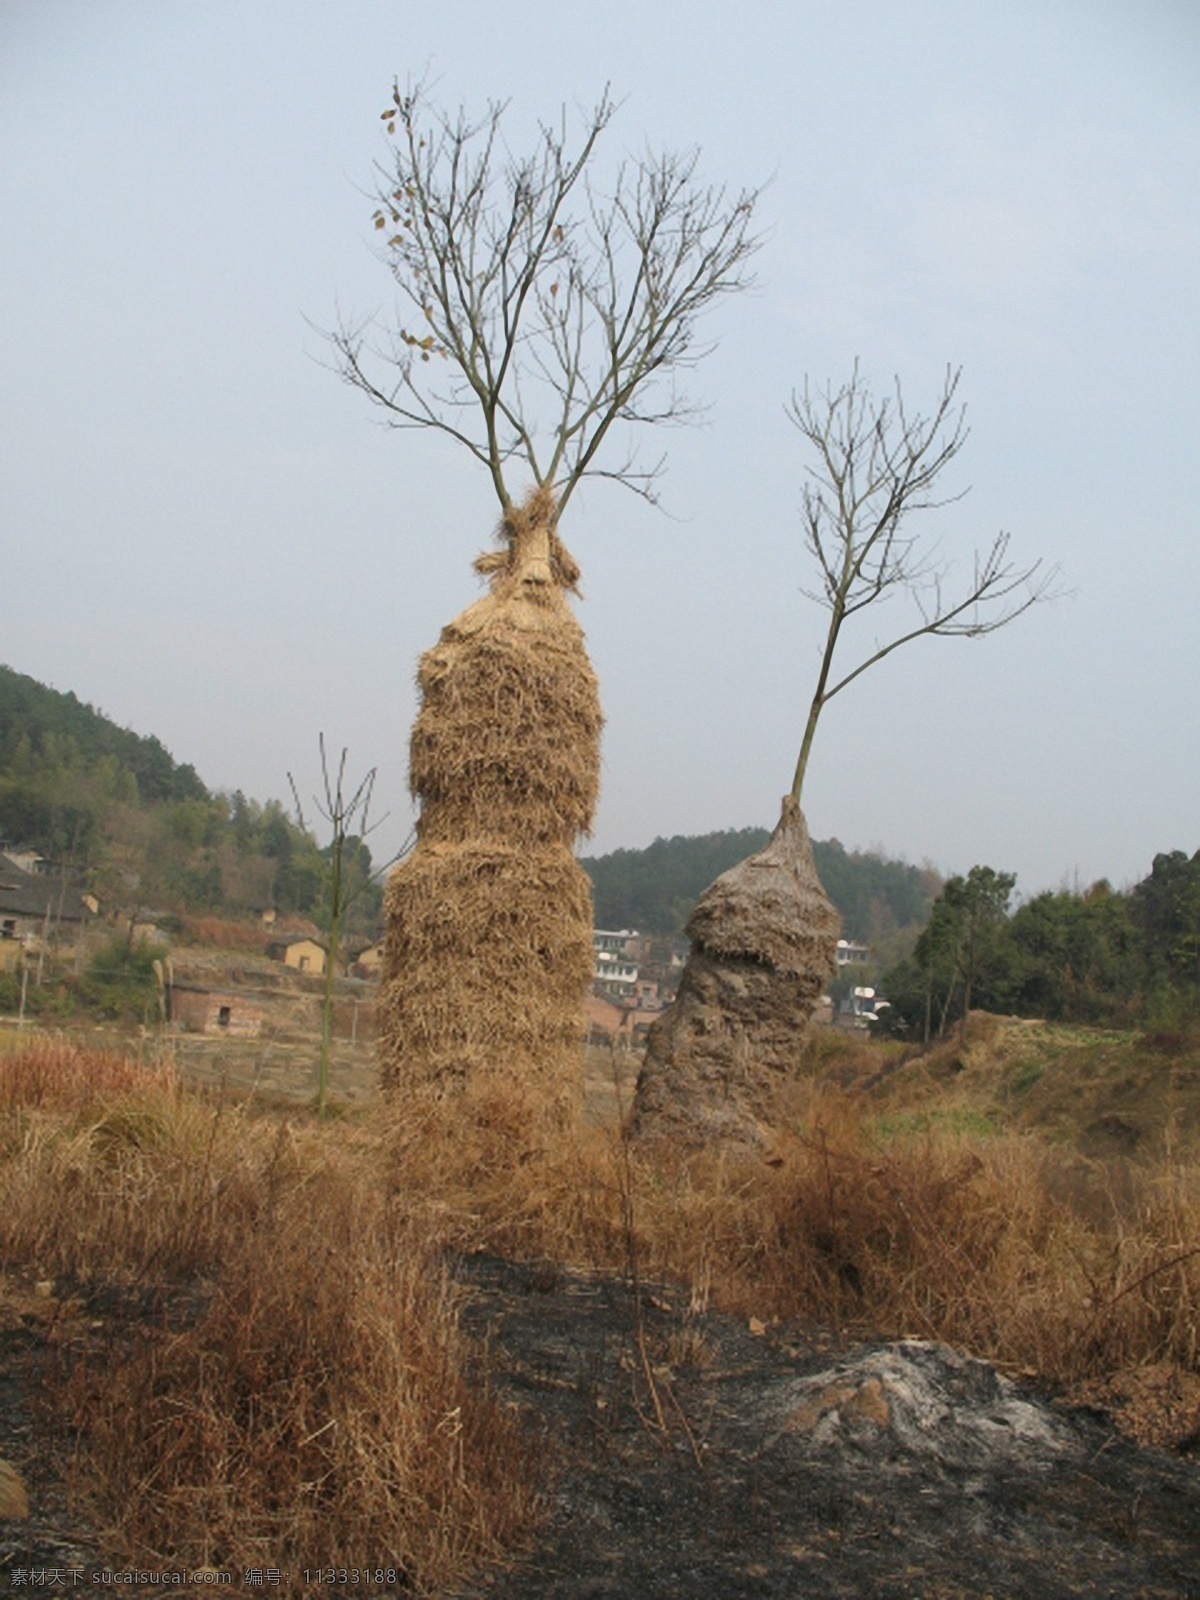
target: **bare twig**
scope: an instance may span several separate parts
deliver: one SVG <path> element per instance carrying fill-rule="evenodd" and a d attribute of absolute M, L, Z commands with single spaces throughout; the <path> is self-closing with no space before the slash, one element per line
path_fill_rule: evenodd
<path fill-rule="evenodd" d="M 482 117 L 451 116 L 431 102 L 424 84 L 401 91 L 397 83 L 383 119 L 394 142 L 391 162 L 379 168 L 373 222 L 383 241 L 382 254 L 410 316 L 389 324 L 343 322 L 329 337 L 337 372 L 383 410 L 391 427 L 437 430 L 454 440 L 487 469 L 502 507 L 511 504 L 507 468 L 513 462 L 556 490 L 559 514 L 583 477 L 607 476 L 653 502 L 663 460 L 644 466 L 630 450 L 619 466 L 600 467 L 601 450 L 614 427 L 684 422 L 697 413 L 677 386 L 680 375 L 707 352 L 696 336 L 700 318 L 716 301 L 749 285 L 748 263 L 760 244 L 751 226 L 759 191 L 727 192 L 697 180 L 698 153 L 645 153 L 621 163 L 607 192 L 593 173 L 594 157 L 616 109 L 608 89 L 583 120 L 578 145 L 571 149 L 566 117 L 542 126 L 532 154 L 516 156 L 503 144 L 504 103 L 492 103 Z"/>
<path fill-rule="evenodd" d="M 819 587 L 803 592 L 830 612 L 824 649 L 791 789 L 799 799 L 816 726 L 824 706 L 858 677 L 905 644 L 923 636 L 978 638 L 1003 628 L 1038 602 L 1054 597 L 1058 570 L 1043 572 L 1040 560 L 1022 568 L 1009 558 L 1009 534 L 1000 532 L 984 553 L 975 552 L 972 574 L 958 591 L 952 590 L 950 565 L 908 529 L 912 512 L 942 508 L 961 500 L 964 493 L 939 494 L 939 480 L 966 444 L 965 408 L 956 402 L 961 370 L 947 369 L 943 388 L 930 416 L 908 410 L 898 378 L 892 394 L 876 399 L 856 364 L 847 383 L 817 391 L 808 384 L 793 394 L 787 414 L 813 451 L 801 502 L 805 542 L 818 567 Z M 835 679 L 832 669 L 842 627 L 851 618 L 899 591 L 907 592 L 917 612 L 913 623 L 865 654 L 850 671 Z"/>

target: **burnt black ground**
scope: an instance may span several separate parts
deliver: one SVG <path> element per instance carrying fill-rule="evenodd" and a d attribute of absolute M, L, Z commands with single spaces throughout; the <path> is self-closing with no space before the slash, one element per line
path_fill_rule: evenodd
<path fill-rule="evenodd" d="M 11 1328 L 0 1331 L 0 1452 L 19 1469 L 28 1491 L 33 1514 L 29 1522 L 0 1522 L 0 1593 L 13 1587 L 13 1575 L 33 1569 L 47 1573 L 85 1570 L 96 1555 L 90 1533 L 68 1509 L 65 1463 L 56 1453 L 39 1451 L 34 1415 L 36 1394 L 45 1382 L 49 1365 L 39 1329 Z"/>
<path fill-rule="evenodd" d="M 635 1299 L 628 1285 L 545 1267 L 475 1257 L 459 1264 L 459 1276 L 472 1293 L 465 1325 L 487 1339 L 498 1393 L 521 1408 L 553 1474 L 548 1515 L 519 1568 L 489 1575 L 461 1593 L 462 1600 L 562 1600 L 845 1596 L 879 1600 L 1074 1596 L 1200 1600 L 1200 1461 L 1136 1447 L 1089 1413 L 1057 1409 L 1044 1391 L 1024 1390 L 1062 1440 L 1058 1455 L 1015 1463 L 1000 1450 L 993 1464 L 969 1472 L 933 1452 L 907 1452 L 886 1432 L 835 1445 L 782 1432 L 763 1398 L 855 1354 L 869 1357 L 886 1346 L 845 1350 L 819 1335 L 772 1328 L 756 1338 L 747 1324 L 717 1314 L 690 1316 L 685 1297 L 662 1287 L 641 1291 L 643 1334 L 669 1430 L 663 1438 L 641 1358 Z M 703 1367 L 668 1361 L 700 1336 L 709 1358 Z M 972 1363 L 982 1403 L 992 1370 Z"/>
<path fill-rule="evenodd" d="M 1200 1600 L 1200 1460 L 1136 1447 L 1095 1415 L 1057 1407 L 1045 1390 L 1019 1391 L 1056 1442 L 1052 1452 L 1003 1446 L 964 1467 L 962 1431 L 911 1450 L 895 1432 L 865 1424 L 828 1438 L 779 1426 L 810 1375 L 849 1370 L 904 1349 L 950 1384 L 963 1411 L 995 1416 L 997 1379 L 983 1363 L 949 1364 L 932 1346 L 844 1345 L 820 1332 L 772 1328 L 755 1337 L 747 1323 L 714 1313 L 691 1314 L 684 1293 L 656 1284 L 635 1294 L 619 1279 L 474 1256 L 454 1264 L 466 1294 L 463 1325 L 486 1345 L 493 1392 L 520 1411 L 547 1472 L 547 1510 L 519 1566 L 482 1575 L 454 1600 L 690 1600 L 837 1596 L 868 1600 L 997 1600 L 1083 1596 L 1102 1600 Z M 32 1401 L 54 1371 L 37 1317 L 0 1337 L 0 1450 L 23 1471 L 36 1509 L 32 1523 L 0 1525 L 0 1593 L 21 1569 L 85 1569 L 102 1554 L 71 1512 L 64 1492 L 69 1440 L 50 1452 L 37 1448 Z M 667 1428 L 661 1429 L 642 1357 L 644 1347 Z"/>

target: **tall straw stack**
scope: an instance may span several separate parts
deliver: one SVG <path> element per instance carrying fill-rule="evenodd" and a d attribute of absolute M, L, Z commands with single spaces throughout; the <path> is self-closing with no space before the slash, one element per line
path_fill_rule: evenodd
<path fill-rule="evenodd" d="M 597 684 L 566 594 L 577 591 L 578 569 L 554 532 L 555 501 L 548 489 L 538 489 L 521 508 L 509 508 L 500 526 L 500 549 L 477 558 L 476 570 L 490 579 L 490 592 L 449 624 L 418 667 L 421 702 L 410 745 L 410 785 L 421 804 L 417 847 L 392 873 L 385 896 L 385 946 L 380 1003 L 383 1086 L 393 1097 L 511 1083 L 540 1111 L 568 1114 L 580 1083 L 584 1004 L 592 973 L 590 886 L 573 853 L 574 841 L 589 829 L 598 792 L 600 713 Z"/>
<path fill-rule="evenodd" d="M 765 847 L 718 878 L 701 896 L 685 928 L 692 945 L 674 1005 L 652 1026 L 635 1093 L 630 1132 L 637 1138 L 669 1137 L 674 1144 L 761 1143 L 772 1120 L 778 1088 L 796 1069 L 810 1016 L 834 971 L 839 919 L 817 877 L 808 830 L 796 799 L 785 795 L 779 823 Z"/>

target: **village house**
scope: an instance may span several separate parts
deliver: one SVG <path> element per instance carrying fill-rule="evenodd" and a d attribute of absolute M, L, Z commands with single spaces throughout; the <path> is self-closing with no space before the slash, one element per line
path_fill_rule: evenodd
<path fill-rule="evenodd" d="M 94 914 L 90 907 L 96 905 L 90 896 L 86 897 L 36 852 L 5 847 L 0 852 L 0 941 L 15 941 L 35 949 L 43 938 L 57 938 L 71 946 L 81 930 Z"/>
<path fill-rule="evenodd" d="M 596 994 L 604 998 L 613 999 L 634 995 L 638 980 L 638 967 L 630 952 L 639 944 L 640 937 L 635 930 L 607 930 L 595 929 L 592 936 L 594 965 L 593 970 L 593 989 Z"/>
<path fill-rule="evenodd" d="M 351 965 L 350 971 L 353 976 L 369 981 L 379 978 L 383 961 L 383 941 L 379 940 L 357 952 Z"/>
<path fill-rule="evenodd" d="M 613 1047 L 624 1052 L 638 1048 L 644 1044 L 649 1028 L 662 1012 L 661 1003 L 650 1007 L 641 1006 L 634 1001 L 624 1004 L 620 1004 L 593 993 L 587 999 L 587 1042 L 590 1046 L 604 1048 Z"/>
<path fill-rule="evenodd" d="M 884 1010 L 889 1009 L 890 1002 L 878 995 L 873 986 L 855 986 L 839 1005 L 836 1018 L 837 1026 L 855 1030 L 865 1030 L 880 1019 Z"/>
<path fill-rule="evenodd" d="M 168 920 L 172 914 L 165 911 L 147 909 L 136 912 L 133 917 L 131 927 L 128 919 L 121 919 L 118 924 L 127 931 L 131 942 L 162 945 L 170 944 L 170 936 L 160 924 Z"/>
<path fill-rule="evenodd" d="M 633 995 L 638 977 L 638 969 L 636 965 L 607 951 L 596 951 L 594 955 L 593 988 L 598 993 L 612 998 Z"/>
<path fill-rule="evenodd" d="M 268 944 L 266 953 L 269 958 L 277 960 L 298 971 L 321 977 L 325 973 L 327 954 L 325 945 L 308 935 L 291 935 L 274 940 Z"/>
<path fill-rule="evenodd" d="M 663 1008 L 659 982 L 644 975 L 640 975 L 634 984 L 634 996 L 638 1005 L 643 1009 L 650 1010 L 658 1010 Z"/>
<path fill-rule="evenodd" d="M 263 1003 L 242 991 L 206 989 L 198 986 L 175 983 L 170 988 L 169 1020 L 192 1032 L 247 1037 L 259 1036 L 262 1028 L 264 1015 Z"/>
<path fill-rule="evenodd" d="M 49 865 L 45 857 L 31 848 L 8 845 L 2 845 L 0 851 L 7 863 L 18 868 L 22 872 L 31 876 L 45 876 Z"/>

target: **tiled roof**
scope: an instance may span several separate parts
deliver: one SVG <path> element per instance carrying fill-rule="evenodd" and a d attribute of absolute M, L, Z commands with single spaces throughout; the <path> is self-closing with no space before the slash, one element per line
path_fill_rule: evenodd
<path fill-rule="evenodd" d="M 88 914 L 78 890 L 68 886 L 64 890 L 60 879 L 52 875 L 36 875 L 25 872 L 6 856 L 0 856 L 0 915 L 31 918 L 44 917 L 48 907 L 52 921 L 80 921 Z"/>

